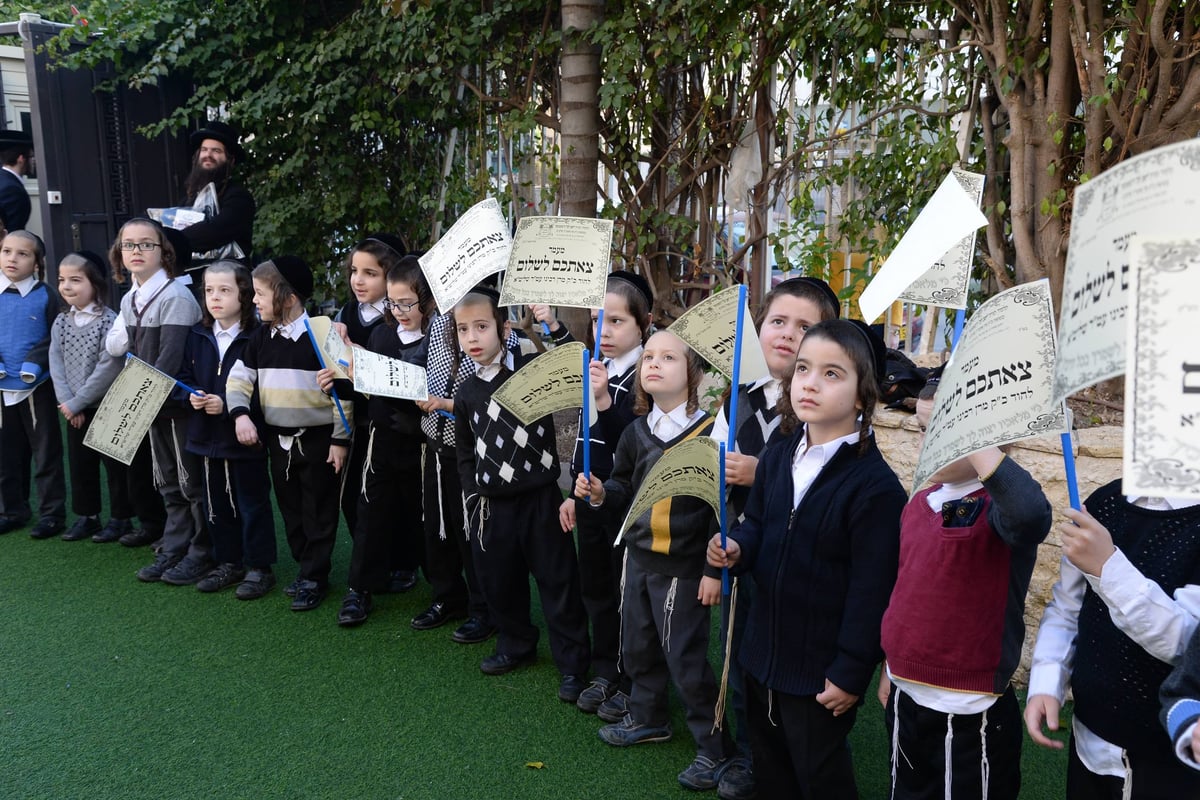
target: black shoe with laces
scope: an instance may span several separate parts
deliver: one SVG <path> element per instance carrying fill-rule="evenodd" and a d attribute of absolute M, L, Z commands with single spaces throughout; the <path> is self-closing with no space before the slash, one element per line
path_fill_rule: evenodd
<path fill-rule="evenodd" d="M 164 572 L 178 564 L 180 560 L 180 557 L 167 553 L 158 553 L 152 563 L 138 570 L 136 575 L 139 580 L 145 582 L 159 582 Z"/>
<path fill-rule="evenodd" d="M 77 541 L 91 537 L 97 534 L 101 531 L 101 527 L 98 518 L 86 516 L 77 518 L 70 528 L 60 537 L 65 541 Z"/>
<path fill-rule="evenodd" d="M 373 606 L 372 598 L 369 592 L 350 589 L 343 599 L 337 618 L 338 625 L 344 627 L 355 627 L 365 622 Z"/>
<path fill-rule="evenodd" d="M 327 594 L 328 587 L 311 580 L 302 580 L 297 583 L 296 592 L 290 607 L 292 611 L 308 611 L 319 607 Z"/>
<path fill-rule="evenodd" d="M 214 593 L 238 584 L 245 578 L 246 571 L 240 565 L 229 563 L 221 563 L 196 582 L 197 591 L 204 593 Z"/>
<path fill-rule="evenodd" d="M 91 537 L 94 543 L 109 543 L 118 541 L 124 536 L 134 530 L 133 524 L 131 519 L 122 519 L 110 518 L 107 524 L 98 532 Z"/>
<path fill-rule="evenodd" d="M 39 540 L 48 539 L 57 536 L 64 531 L 65 527 L 63 520 L 52 518 L 43 518 L 38 521 L 30 531 L 30 537 Z"/>

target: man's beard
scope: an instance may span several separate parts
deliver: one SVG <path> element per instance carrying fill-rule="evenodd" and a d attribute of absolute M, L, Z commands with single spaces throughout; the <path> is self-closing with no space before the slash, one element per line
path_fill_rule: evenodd
<path fill-rule="evenodd" d="M 188 202 L 194 201 L 199 192 L 209 183 L 215 183 L 218 194 L 222 191 L 230 175 L 230 163 L 226 161 L 211 169 L 207 169 L 200 165 L 198 158 L 195 158 L 185 186 Z"/>

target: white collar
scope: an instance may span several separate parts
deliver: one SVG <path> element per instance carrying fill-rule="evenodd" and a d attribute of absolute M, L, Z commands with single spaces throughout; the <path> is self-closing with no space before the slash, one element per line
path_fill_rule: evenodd
<path fill-rule="evenodd" d="M 500 373 L 502 367 L 506 367 L 510 370 L 514 370 L 514 361 L 512 353 L 506 348 L 502 348 L 500 352 L 492 362 L 484 365 L 477 365 L 476 371 L 476 375 L 483 380 L 490 382 Z"/>
<path fill-rule="evenodd" d="M 421 330 L 413 331 L 406 330 L 401 327 L 397 326 L 397 334 L 401 343 L 407 345 L 418 341 L 423 338 L 425 334 Z"/>
<path fill-rule="evenodd" d="M 639 344 L 634 348 L 621 356 L 609 359 L 608 370 L 610 376 L 616 376 L 623 375 L 638 363 L 643 353 L 643 346 Z"/>
<path fill-rule="evenodd" d="M 692 423 L 703 417 L 705 412 L 698 408 L 693 414 L 688 414 L 686 401 L 677 406 L 669 412 L 664 412 L 657 404 L 653 405 L 647 417 L 649 427 L 652 433 L 660 418 L 666 417 L 676 423 L 682 430 L 686 430 Z"/>
<path fill-rule="evenodd" d="M 826 465 L 840 449 L 842 444 L 855 445 L 859 440 L 859 430 L 820 445 L 808 446 L 807 429 L 801 440 L 792 464 L 811 458 L 819 459 L 822 466 Z"/>
<path fill-rule="evenodd" d="M 96 302 L 94 301 L 81 309 L 71 305 L 68 310 L 68 314 L 72 319 L 81 318 L 88 320 L 101 316 L 103 313 L 103 308 Z"/>
<path fill-rule="evenodd" d="M 224 336 L 233 339 L 237 337 L 241 330 L 240 321 L 234 321 L 229 328 L 222 328 L 219 321 L 214 320 L 213 329 L 214 336 Z"/>
<path fill-rule="evenodd" d="M 23 176 L 18 172 L 5 164 L 2 168 L 10 173 L 23 180 Z"/>
<path fill-rule="evenodd" d="M 1131 504 L 1147 510 L 1162 511 L 1180 510 L 1200 505 L 1200 500 L 1181 497 L 1159 497 L 1127 495 L 1126 500 Z"/>
<path fill-rule="evenodd" d="M 138 299 L 143 302 L 148 299 L 159 289 L 167 283 L 170 279 L 165 268 L 160 268 L 143 283 L 139 283 L 138 278 L 131 276 L 131 280 L 133 285 L 134 291 L 138 293 Z"/>
<path fill-rule="evenodd" d="M 32 274 L 25 278 L 15 282 L 12 281 L 5 276 L 0 275 L 0 293 L 6 290 L 10 287 L 15 287 L 23 298 L 37 285 L 37 280 L 36 275 Z"/>
<path fill-rule="evenodd" d="M 308 319 L 307 313 L 302 311 L 300 315 L 290 322 L 284 325 L 272 325 L 272 336 L 281 335 L 295 342 L 299 342 L 307 333 L 304 322 Z"/>

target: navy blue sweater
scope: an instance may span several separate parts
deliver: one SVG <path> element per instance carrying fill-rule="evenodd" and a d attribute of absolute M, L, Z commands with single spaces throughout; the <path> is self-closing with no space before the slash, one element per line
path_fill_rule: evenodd
<path fill-rule="evenodd" d="M 881 658 L 880 625 L 895 580 L 898 560 L 900 515 L 908 497 L 870 436 L 865 454 L 859 454 L 857 445 L 843 444 L 819 474 L 793 513 L 792 460 L 804 432 L 798 431 L 789 438 L 769 445 L 759 462 L 743 522 L 729 535 L 743 550 L 734 574 L 749 572 L 755 578 L 756 594 L 749 616 L 739 660 L 747 671 L 768 688 L 801 697 L 823 692 L 826 678 L 849 694 L 863 695 Z"/>
<path fill-rule="evenodd" d="M 185 346 L 179 380 L 206 393 L 219 395 L 224 402 L 229 370 L 240 357 L 250 336 L 258 326 L 240 330 L 222 360 L 213 330 L 203 323 L 197 323 L 190 331 Z M 266 450 L 260 445 L 249 447 L 238 442 L 235 431 L 235 421 L 230 417 L 228 406 L 220 415 L 211 415 L 202 410 L 191 409 L 189 404 L 186 450 L 205 457 L 231 459 L 266 458 Z M 251 402 L 250 416 L 258 429 L 262 430 L 263 420 L 256 391 Z"/>

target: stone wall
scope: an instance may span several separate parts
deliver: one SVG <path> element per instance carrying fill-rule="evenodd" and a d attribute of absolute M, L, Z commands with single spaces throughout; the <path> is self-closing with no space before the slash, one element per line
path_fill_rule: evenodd
<path fill-rule="evenodd" d="M 1123 431 L 1118 427 L 1097 427 L 1077 431 L 1075 438 L 1076 469 L 1080 495 L 1084 500 L 1093 490 L 1121 476 Z M 1056 513 L 1054 526 L 1040 550 L 1026 603 L 1026 636 L 1023 657 L 1015 680 L 1022 686 L 1026 684 L 1032 646 L 1043 610 L 1051 595 L 1051 590 L 1058 576 L 1061 548 L 1057 525 L 1066 518 Z M 874 421 L 877 443 L 906 488 L 910 488 L 920 447 L 919 435 L 914 416 L 904 412 L 885 410 L 878 413 Z M 1059 436 L 1034 439 L 1015 444 L 1009 454 L 1040 482 L 1053 508 L 1057 510 L 1069 507 Z"/>

